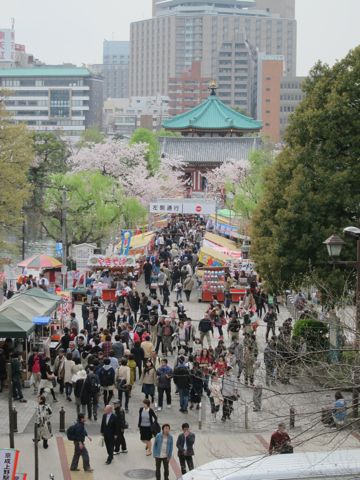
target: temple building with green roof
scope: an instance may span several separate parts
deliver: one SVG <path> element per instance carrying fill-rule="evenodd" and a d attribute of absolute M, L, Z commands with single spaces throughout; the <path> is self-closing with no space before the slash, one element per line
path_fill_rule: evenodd
<path fill-rule="evenodd" d="M 199 137 L 241 137 L 248 134 L 258 133 L 262 127 L 262 123 L 240 113 L 226 105 L 216 96 L 216 85 L 213 81 L 210 86 L 211 93 L 207 100 L 187 112 L 183 113 L 163 122 L 163 126 L 166 130 L 180 133 L 184 136 Z"/>
<path fill-rule="evenodd" d="M 250 152 L 260 148 L 262 143 L 259 133 L 262 127 L 262 123 L 232 109 L 219 100 L 216 94 L 216 82 L 210 82 L 210 95 L 203 103 L 186 112 L 164 121 L 162 125 L 166 131 L 181 133 L 181 136 L 167 137 L 160 138 L 161 151 L 162 155 L 177 156 L 183 157 L 186 165 L 186 172 L 188 188 L 188 193 L 200 194 L 206 190 L 206 172 L 219 166 L 226 160 L 234 159 L 246 167 Z"/>

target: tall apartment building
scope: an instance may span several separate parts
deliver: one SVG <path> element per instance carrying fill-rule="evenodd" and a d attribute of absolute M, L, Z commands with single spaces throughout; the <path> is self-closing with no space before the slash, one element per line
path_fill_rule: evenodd
<path fill-rule="evenodd" d="M 103 79 L 93 75 L 85 68 L 55 66 L 53 67 L 42 67 L 18 68 L 10 68 L 0 69 L 0 89 L 8 90 L 9 94 L 4 101 L 6 110 L 11 113 L 11 119 L 15 124 L 22 123 L 27 125 L 29 129 L 37 131 L 55 131 L 68 138 L 76 140 L 86 128 L 94 126 L 101 126 L 103 95 L 102 89 Z"/>
<path fill-rule="evenodd" d="M 104 101 L 108 98 L 127 98 L 129 95 L 129 41 L 114 41 L 104 40 L 103 45 L 103 62 L 102 73 L 104 80 L 104 87 L 103 91 L 104 95 Z"/>
<path fill-rule="evenodd" d="M 261 51 L 269 54 L 284 55 L 286 62 L 286 75 L 295 76 L 296 72 L 296 20 L 292 18 L 283 18 L 280 13 L 256 9 L 255 0 L 217 0 L 213 2 L 208 0 L 162 0 L 153 4 L 156 17 L 146 20 L 132 23 L 130 37 L 130 95 L 169 94 L 169 78 L 178 77 L 191 68 L 193 61 L 201 61 L 201 76 L 218 80 L 220 52 L 224 52 L 223 43 L 239 43 L 238 38 L 244 38 L 248 44 Z M 235 53 L 230 61 L 234 62 L 236 57 Z M 225 99 L 219 92 L 220 98 Z M 239 53 L 244 48 L 240 47 Z M 236 88 L 232 86 L 232 91 Z"/>
<path fill-rule="evenodd" d="M 169 99 L 169 115 L 174 116 L 184 112 L 196 106 L 209 96 L 209 84 L 212 78 L 206 78 L 201 76 L 201 61 L 194 61 L 190 69 L 179 76 L 170 78 L 168 87 Z"/>
<path fill-rule="evenodd" d="M 280 142 L 281 137 L 280 128 L 280 91 L 284 68 L 284 57 L 280 55 L 279 56 L 273 55 L 259 54 L 258 59 L 257 103 L 257 118 L 263 122 L 262 133 L 276 143 Z"/>
<path fill-rule="evenodd" d="M 298 105 L 303 99 L 305 95 L 302 89 L 302 85 L 306 77 L 286 77 L 281 80 L 280 95 L 280 133 L 282 137 L 289 122 L 289 118 L 295 109 Z"/>
<path fill-rule="evenodd" d="M 255 0 L 255 4 L 254 8 L 261 10 L 267 10 L 273 14 L 279 14 L 282 18 L 295 19 L 295 0 Z"/>

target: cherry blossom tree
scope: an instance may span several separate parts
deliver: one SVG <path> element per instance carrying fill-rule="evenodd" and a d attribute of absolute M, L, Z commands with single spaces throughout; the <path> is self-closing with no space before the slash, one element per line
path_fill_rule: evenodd
<path fill-rule="evenodd" d="M 232 159 L 228 159 L 220 166 L 206 173 L 207 185 L 207 195 L 211 197 L 224 198 L 226 192 L 234 192 L 237 185 L 246 177 L 246 162 Z"/>
<path fill-rule="evenodd" d="M 74 171 L 99 171 L 106 175 L 112 176 L 118 180 L 126 195 L 136 198 L 145 205 L 156 198 L 181 196 L 183 189 L 184 163 L 181 157 L 160 156 L 158 168 L 153 172 L 149 171 L 146 157 L 148 145 L 143 143 L 137 143 L 130 145 L 125 141 L 106 140 L 105 142 L 84 147 L 71 156 L 71 161 Z"/>

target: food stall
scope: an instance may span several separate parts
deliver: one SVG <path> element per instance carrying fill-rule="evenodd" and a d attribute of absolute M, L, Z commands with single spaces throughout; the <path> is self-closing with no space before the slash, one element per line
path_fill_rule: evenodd
<path fill-rule="evenodd" d="M 89 257 L 87 265 L 91 271 L 100 273 L 98 281 L 93 283 L 93 288 L 101 294 L 101 298 L 105 301 L 116 301 L 116 285 L 118 281 L 126 279 L 130 273 L 135 279 L 139 274 L 139 264 L 134 256 L 116 255 L 107 256 L 105 255 L 94 255 Z M 101 276 L 101 274 L 106 272 L 106 274 Z"/>
<path fill-rule="evenodd" d="M 130 243 L 129 256 L 135 256 L 139 258 L 141 257 L 145 257 L 149 255 L 153 252 L 155 245 L 155 232 L 145 232 L 131 237 Z"/>
<path fill-rule="evenodd" d="M 201 247 L 199 255 L 199 262 L 205 266 L 197 273 L 201 272 L 202 282 L 202 286 L 201 301 L 211 301 L 214 294 L 220 302 L 224 302 L 226 288 L 225 283 L 226 277 L 232 273 L 235 269 L 239 269 L 242 262 L 241 259 L 234 256 L 227 255 L 220 250 L 206 246 Z M 229 291 L 231 296 L 232 302 L 237 302 L 246 295 L 247 287 L 247 282 L 246 279 L 244 285 L 240 280 L 239 284 L 232 286 Z"/>
<path fill-rule="evenodd" d="M 62 285 L 62 268 L 63 266 L 61 262 L 55 258 L 47 255 L 39 254 L 31 257 L 20 262 L 17 266 L 24 269 L 24 271 L 33 270 L 35 274 L 42 273 L 49 283 L 48 291 L 54 291 L 55 285 Z"/>

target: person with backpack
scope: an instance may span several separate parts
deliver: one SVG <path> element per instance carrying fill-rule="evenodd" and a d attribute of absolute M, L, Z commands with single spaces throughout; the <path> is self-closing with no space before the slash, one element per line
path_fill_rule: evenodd
<path fill-rule="evenodd" d="M 108 405 L 112 399 L 113 395 L 115 380 L 115 370 L 112 368 L 110 358 L 105 358 L 103 366 L 99 369 L 99 376 L 100 384 L 103 389 L 103 393 L 104 405 Z"/>
<path fill-rule="evenodd" d="M 80 413 L 75 424 L 70 426 L 67 430 L 67 439 L 74 442 L 74 453 L 71 464 L 70 471 L 80 471 L 78 464 L 80 457 L 82 457 L 83 464 L 83 468 L 85 472 L 92 472 L 93 470 L 90 466 L 90 461 L 88 451 L 85 445 L 85 440 L 86 436 L 91 442 L 93 440 L 88 434 L 85 427 L 85 414 Z"/>
<path fill-rule="evenodd" d="M 89 373 L 88 373 L 84 383 L 84 387 L 81 393 L 81 403 L 87 404 L 88 415 L 89 421 L 93 417 L 96 422 L 97 416 L 98 400 L 100 389 L 100 381 L 98 376 L 95 372 L 95 365 L 89 365 Z"/>
<path fill-rule="evenodd" d="M 239 333 L 241 328 L 241 324 L 238 318 L 234 315 L 232 315 L 230 320 L 228 324 L 227 330 L 228 332 L 228 336 L 232 336 L 231 337 L 233 340 L 235 338 L 238 342 L 239 338 Z"/>
<path fill-rule="evenodd" d="M 213 327 L 208 313 L 205 313 L 204 317 L 199 323 L 198 327 L 200 334 L 200 340 L 201 346 L 203 346 L 204 338 L 206 338 L 209 347 L 211 346 L 211 342 L 210 333 Z"/>
<path fill-rule="evenodd" d="M 180 412 L 184 413 L 188 413 L 188 406 L 191 384 L 191 377 L 190 372 L 185 363 L 185 357 L 180 355 L 178 364 L 174 370 L 174 383 L 176 384 L 179 394 L 180 408 Z"/>

